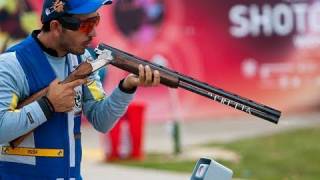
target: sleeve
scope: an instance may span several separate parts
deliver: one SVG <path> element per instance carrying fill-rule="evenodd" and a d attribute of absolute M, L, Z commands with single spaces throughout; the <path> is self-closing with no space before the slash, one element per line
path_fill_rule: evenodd
<path fill-rule="evenodd" d="M 42 110 L 38 102 L 34 102 L 21 108 L 22 109 L 16 109 L 19 101 L 21 99 L 28 94 L 27 89 L 27 81 L 24 74 L 22 69 L 17 60 L 14 53 L 8 53 L 0 56 L 0 144 L 7 143 L 16 138 L 34 129 L 43 123 L 47 120 L 45 115 Z"/>
<path fill-rule="evenodd" d="M 90 82 L 88 86 L 84 86 L 83 93 L 84 97 L 83 98 L 83 112 L 95 129 L 101 132 L 106 132 L 113 127 L 115 123 L 126 111 L 129 104 L 132 100 L 134 96 L 134 93 L 128 93 L 120 90 L 119 86 L 114 89 L 110 96 L 106 96 L 106 93 L 105 93 L 101 83 L 100 78 L 97 72 L 90 76 Z"/>

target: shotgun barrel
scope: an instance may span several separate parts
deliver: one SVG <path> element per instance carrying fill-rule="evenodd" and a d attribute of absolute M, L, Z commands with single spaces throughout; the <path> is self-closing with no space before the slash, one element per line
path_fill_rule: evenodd
<path fill-rule="evenodd" d="M 258 117 L 274 123 L 278 123 L 281 113 L 280 111 L 262 104 L 255 102 L 254 101 L 226 91 L 182 74 L 171 70 L 167 68 L 142 59 L 128 53 L 105 44 L 102 43 L 96 48 L 96 52 L 98 56 L 104 53 L 112 54 L 113 59 L 109 63 L 114 66 L 123 70 L 136 74 L 140 73 L 138 69 L 139 64 L 145 65 L 149 65 L 151 69 L 160 71 L 160 83 L 172 88 L 181 88 L 208 98 L 225 105 L 229 106 L 233 108 Z"/>

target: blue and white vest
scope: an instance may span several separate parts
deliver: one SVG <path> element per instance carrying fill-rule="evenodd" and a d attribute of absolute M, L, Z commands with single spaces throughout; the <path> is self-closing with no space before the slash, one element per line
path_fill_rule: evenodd
<path fill-rule="evenodd" d="M 45 179 L 49 179 L 64 178 L 65 180 L 70 178 L 81 179 L 80 172 L 81 150 L 80 129 L 81 121 L 80 117 L 81 113 L 81 104 L 76 103 L 78 107 L 75 107 L 73 112 L 65 113 L 54 113 L 53 117 L 35 129 L 35 131 L 19 146 L 21 147 L 47 149 L 49 153 L 51 149 L 55 150 L 59 150 L 59 157 L 27 156 L 15 156 L 13 161 L 0 161 L 0 172 L 8 174 L 24 175 L 26 176 L 39 177 Z M 24 41 L 8 50 L 16 52 L 16 56 L 26 76 L 28 83 L 31 95 L 37 92 L 50 84 L 56 77 L 56 76 L 46 56 L 36 41 L 30 36 L 24 40 Z M 77 55 L 68 54 L 67 59 L 69 66 L 69 74 L 78 65 L 81 60 Z M 78 98 L 82 98 L 82 87 L 80 86 L 76 88 Z M 77 102 L 81 102 L 81 99 L 77 99 Z"/>

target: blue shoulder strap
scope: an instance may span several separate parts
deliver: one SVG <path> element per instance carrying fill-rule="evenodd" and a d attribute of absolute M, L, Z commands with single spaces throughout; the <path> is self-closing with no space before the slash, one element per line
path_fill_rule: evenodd
<path fill-rule="evenodd" d="M 30 90 L 30 94 L 33 94 L 46 87 L 55 79 L 56 79 L 56 76 L 52 68 L 47 59 L 47 58 L 38 44 L 33 38 L 30 34 L 25 40 L 9 49 L 8 52 L 12 52 L 15 51 L 18 60 L 23 69 L 25 74 L 28 81 L 29 86 Z"/>

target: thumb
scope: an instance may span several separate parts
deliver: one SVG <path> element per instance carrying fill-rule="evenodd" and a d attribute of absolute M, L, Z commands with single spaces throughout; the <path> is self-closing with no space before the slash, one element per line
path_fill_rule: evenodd
<path fill-rule="evenodd" d="M 140 79 L 136 77 L 135 77 L 131 79 L 131 85 L 134 86 L 138 86 L 140 83 Z"/>
<path fill-rule="evenodd" d="M 50 84 L 59 84 L 61 82 L 57 79 L 53 80 Z"/>
<path fill-rule="evenodd" d="M 139 77 L 133 74 L 129 74 L 125 79 L 123 83 L 123 87 L 129 89 L 133 88 L 139 85 L 140 84 L 140 80 Z"/>

